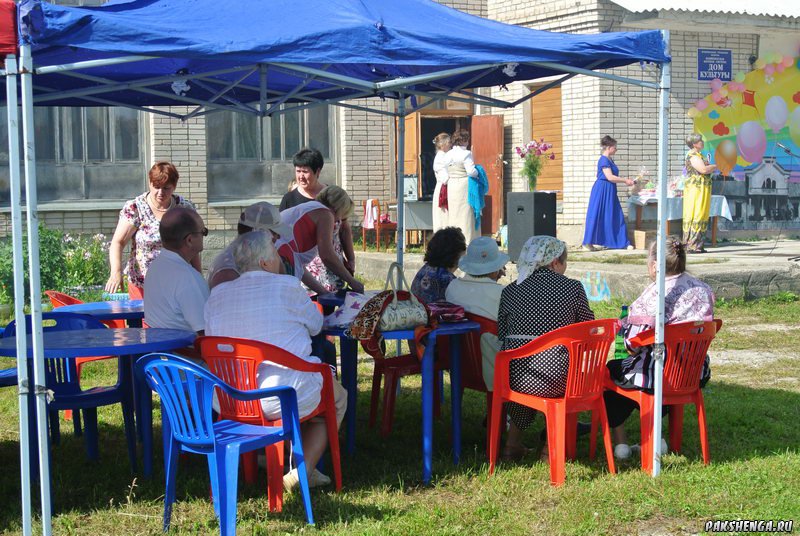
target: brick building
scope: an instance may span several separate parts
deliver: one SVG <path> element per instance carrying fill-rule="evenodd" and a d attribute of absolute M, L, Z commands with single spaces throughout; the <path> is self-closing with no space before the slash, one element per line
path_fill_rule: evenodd
<path fill-rule="evenodd" d="M 232 237 L 241 208 L 258 199 L 278 201 L 292 178 L 291 153 L 304 144 L 321 147 L 327 158 L 322 180 L 343 185 L 358 203 L 367 197 L 395 198 L 394 119 L 348 108 L 331 108 L 322 111 L 293 113 L 270 119 L 239 118 L 228 112 L 178 121 L 172 118 L 123 110 L 37 109 L 37 155 L 40 161 L 40 218 L 49 226 L 83 233 L 113 232 L 121 204 L 146 189 L 146 172 L 154 160 L 171 160 L 182 173 L 177 191 L 196 203 L 211 232 L 206 249 L 217 250 Z M 764 13 L 738 0 L 719 13 L 717 7 L 694 1 L 687 10 L 669 8 L 676 2 L 589 0 L 571 1 L 561 0 L 439 0 L 442 4 L 482 17 L 544 30 L 574 33 L 592 33 L 653 28 L 671 28 L 671 52 L 673 59 L 670 128 L 670 174 L 680 173 L 685 149 L 682 139 L 693 128 L 685 110 L 708 91 L 708 84 L 697 80 L 697 48 L 731 49 L 733 72 L 751 70 L 753 59 L 765 52 L 793 46 L 795 56 L 800 39 L 800 8 L 783 7 Z M 500 110 L 477 106 L 473 114 L 502 114 L 504 125 L 504 191 L 526 190 L 512 149 L 545 131 L 558 138 L 558 159 L 549 165 L 541 181 L 549 188 L 560 190 L 559 235 L 571 243 L 580 243 L 589 192 L 594 180 L 601 136 L 608 133 L 620 142 L 616 159 L 623 175 L 635 175 L 642 164 L 655 171 L 657 134 L 657 91 L 579 75 L 511 110 Z M 544 79 L 531 84 L 520 83 L 485 90 L 489 95 L 509 101 L 550 82 Z M 657 71 L 651 67 L 635 65 L 616 70 L 628 77 L 657 80 Z M 0 188 L 0 219 L 8 226 L 7 189 Z M 0 138 L 0 166 L 5 155 L 7 141 Z M 394 101 L 370 103 L 394 110 Z M 68 3 L 102 3 L 97 0 L 72 0 Z"/>

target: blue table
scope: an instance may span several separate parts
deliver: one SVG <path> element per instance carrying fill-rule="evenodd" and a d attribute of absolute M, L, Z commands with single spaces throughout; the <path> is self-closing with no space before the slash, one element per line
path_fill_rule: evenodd
<path fill-rule="evenodd" d="M 438 337 L 450 337 L 450 362 L 453 460 L 454 464 L 459 464 L 461 452 L 461 342 L 459 336 L 471 332 L 479 331 L 480 327 L 475 321 L 453 323 L 443 323 L 429 334 L 422 362 L 422 439 L 423 461 L 423 482 L 429 484 L 432 474 L 433 428 L 434 361 L 436 341 Z M 324 330 L 326 335 L 339 337 L 341 345 L 342 383 L 348 392 L 347 423 L 347 451 L 352 454 L 355 449 L 355 437 L 357 390 L 357 355 L 358 341 L 345 336 L 344 327 Z M 381 333 L 385 340 L 414 340 L 414 330 L 400 330 Z"/>
<path fill-rule="evenodd" d="M 118 301 L 110 301 L 92 302 L 63 306 L 56 309 L 56 312 L 66 312 L 84 314 L 91 316 L 99 320 L 126 320 L 131 327 L 141 327 L 141 323 L 144 317 L 144 309 L 143 300 L 120 300 Z"/>
<path fill-rule="evenodd" d="M 333 308 L 341 306 L 344 302 L 344 298 L 340 296 L 336 293 L 330 292 L 332 293 L 322 294 L 317 296 L 317 302 L 324 307 L 333 307 Z"/>
<path fill-rule="evenodd" d="M 97 329 L 70 331 L 43 332 L 44 358 L 86 357 L 114 355 L 130 361 L 132 355 L 171 350 L 188 346 L 192 344 L 196 336 L 194 332 L 179 330 L 151 328 L 122 328 L 118 329 Z M 16 337 L 0 338 L 0 356 L 16 357 Z M 145 451 L 144 468 L 146 475 L 153 462 L 147 459 L 148 449 L 152 450 L 152 433 L 146 434 L 143 447 Z M 151 395 L 145 385 L 147 396 L 139 396 L 142 406 L 147 406 L 145 411 L 148 429 L 151 418 Z M 121 382 L 126 381 L 130 385 L 136 385 L 130 375 L 133 367 L 127 366 L 120 369 L 129 377 L 120 378 Z M 30 334 L 27 338 L 28 357 L 31 358 L 33 353 Z M 35 433 L 31 440 L 35 440 Z"/>

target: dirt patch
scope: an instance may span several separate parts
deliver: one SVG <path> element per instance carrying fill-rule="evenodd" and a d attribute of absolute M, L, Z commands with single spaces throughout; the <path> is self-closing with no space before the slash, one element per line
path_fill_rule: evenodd
<path fill-rule="evenodd" d="M 715 365 L 738 365 L 757 368 L 764 366 L 778 359 L 789 356 L 790 352 L 777 352 L 754 350 L 750 349 L 742 350 L 715 350 L 712 348 L 710 352 L 712 368 Z"/>
<path fill-rule="evenodd" d="M 773 324 L 765 323 L 763 324 L 755 324 L 735 325 L 736 329 L 741 332 L 752 332 L 771 331 L 786 332 L 797 328 L 797 326 L 792 326 L 784 324 Z M 722 329 L 726 329 L 724 325 Z"/>

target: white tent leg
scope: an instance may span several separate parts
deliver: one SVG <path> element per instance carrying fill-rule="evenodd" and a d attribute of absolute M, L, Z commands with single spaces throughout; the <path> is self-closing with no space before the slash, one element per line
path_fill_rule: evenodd
<path fill-rule="evenodd" d="M 397 249 L 396 260 L 402 267 L 405 244 L 404 200 L 404 167 L 405 145 L 405 95 L 400 93 L 398 102 L 397 135 L 397 154 L 396 156 L 397 164 L 396 168 L 397 172 L 397 185 L 396 189 L 397 193 L 397 237 L 396 245 Z"/>
<path fill-rule="evenodd" d="M 671 63 L 664 63 L 661 67 L 661 75 L 659 97 L 658 169 L 659 175 L 657 248 L 657 281 L 658 307 L 656 313 L 654 358 L 654 406 L 653 429 L 653 477 L 659 476 L 661 467 L 660 447 L 662 435 L 662 417 L 664 346 L 665 280 L 666 230 L 666 207 L 668 174 L 669 138 L 669 102 L 671 79 Z M 669 50 L 669 31 L 662 31 L 667 54 Z"/>
<path fill-rule="evenodd" d="M 49 453 L 47 422 L 47 403 L 45 389 L 45 371 L 43 350 L 39 246 L 35 147 L 34 130 L 32 64 L 30 45 L 20 46 L 23 125 L 25 168 L 25 180 L 27 204 L 28 256 L 29 265 L 32 326 L 32 339 L 37 423 L 43 536 L 52 536 L 51 518 Z M 24 322 L 24 317 L 19 317 L 18 322 Z"/>
<path fill-rule="evenodd" d="M 17 61 L 15 56 L 7 56 L 5 63 L 6 71 L 7 119 L 9 151 L 10 203 L 12 226 L 15 319 L 24 318 L 24 279 L 21 204 L 19 136 L 17 85 Z M 19 401 L 19 416 L 22 520 L 23 536 L 32 535 L 32 516 L 28 422 L 29 424 L 27 385 L 29 384 L 27 360 L 21 357 L 17 361 L 17 370 Z M 26 327 L 22 321 L 16 326 L 17 356 L 27 356 Z"/>

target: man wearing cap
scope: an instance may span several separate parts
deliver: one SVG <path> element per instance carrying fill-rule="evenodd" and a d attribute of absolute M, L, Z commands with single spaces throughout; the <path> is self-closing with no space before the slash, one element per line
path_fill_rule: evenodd
<path fill-rule="evenodd" d="M 494 239 L 487 237 L 477 237 L 469 243 L 466 254 L 459 259 L 459 268 L 465 273 L 464 277 L 454 280 L 448 285 L 445 295 L 446 301 L 462 306 L 466 312 L 496 321 L 503 287 L 497 280 L 504 275 L 504 268 L 510 257 L 500 251 Z M 481 336 L 481 344 L 483 375 L 487 387 L 491 392 L 493 385 L 495 356 L 500 349 L 500 343 L 496 335 L 484 332 Z"/>
<path fill-rule="evenodd" d="M 291 235 L 290 228 L 281 222 L 279 209 L 268 202 L 260 201 L 249 206 L 241 214 L 237 229 L 239 235 L 255 230 L 271 231 L 274 243 L 279 238 Z M 207 277 L 210 290 L 224 282 L 238 278 L 240 274 L 235 263 L 232 252 L 233 245 L 231 244 L 216 257 L 209 268 Z"/>

